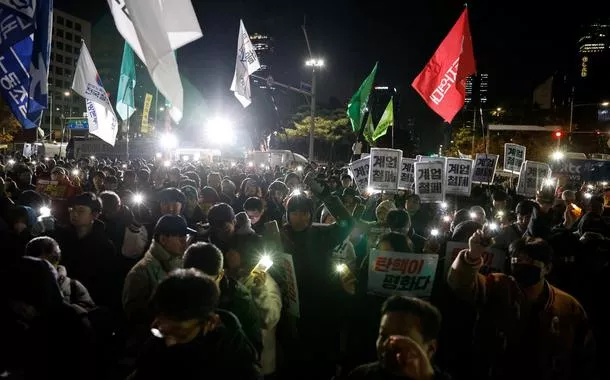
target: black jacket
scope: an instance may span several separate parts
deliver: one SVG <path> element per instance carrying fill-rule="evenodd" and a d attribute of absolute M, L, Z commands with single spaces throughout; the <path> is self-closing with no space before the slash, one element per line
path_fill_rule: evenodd
<path fill-rule="evenodd" d="M 232 313 L 218 310 L 218 314 L 221 316 L 222 324 L 206 335 L 201 335 L 189 343 L 167 347 L 162 339 L 151 338 L 145 346 L 137 363 L 135 372 L 130 376 L 128 380 L 156 380 L 169 379 L 194 380 L 218 378 L 248 380 L 262 379 L 257 356 L 253 347 L 245 336 L 237 319 Z"/>

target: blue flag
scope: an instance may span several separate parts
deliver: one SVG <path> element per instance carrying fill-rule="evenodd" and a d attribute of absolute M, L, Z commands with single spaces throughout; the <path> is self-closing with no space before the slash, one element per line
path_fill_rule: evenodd
<path fill-rule="evenodd" d="M 3 27 L 0 37 L 0 93 L 16 118 L 24 128 L 35 128 L 39 126 L 43 112 L 48 102 L 48 76 L 52 27 L 52 18 L 53 0 L 27 0 L 17 1 L 0 0 L 0 23 Z"/>
<path fill-rule="evenodd" d="M 118 113 L 122 120 L 127 120 L 135 112 L 134 97 L 134 93 L 136 82 L 136 77 L 133 51 L 129 45 L 125 41 L 121 68 L 119 84 L 118 88 L 116 108 Z"/>

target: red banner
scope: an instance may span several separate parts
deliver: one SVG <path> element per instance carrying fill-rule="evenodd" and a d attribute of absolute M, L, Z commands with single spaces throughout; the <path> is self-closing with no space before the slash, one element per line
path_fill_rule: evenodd
<path fill-rule="evenodd" d="M 476 73 L 475 61 L 473 52 L 472 41 L 469 26 L 467 9 L 465 9 L 456 23 L 442 42 L 428 63 L 412 83 L 413 88 L 417 91 L 431 109 L 441 116 L 446 122 L 451 122 L 458 111 L 464 106 L 465 90 L 465 81 L 467 77 Z"/>

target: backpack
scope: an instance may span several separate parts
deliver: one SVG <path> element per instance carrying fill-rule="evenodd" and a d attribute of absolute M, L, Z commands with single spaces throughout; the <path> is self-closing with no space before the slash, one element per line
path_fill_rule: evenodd
<path fill-rule="evenodd" d="M 134 258 L 138 258 L 142 256 L 148 246 L 148 233 L 145 227 L 143 226 L 132 224 L 125 228 L 125 234 L 122 245 L 121 250 L 121 254 L 125 257 L 133 259 Z"/>

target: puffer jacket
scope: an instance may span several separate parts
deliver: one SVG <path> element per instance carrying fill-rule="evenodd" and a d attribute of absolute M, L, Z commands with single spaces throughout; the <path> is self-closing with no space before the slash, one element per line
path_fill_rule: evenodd
<path fill-rule="evenodd" d="M 545 290 L 541 299 L 533 304 L 527 302 L 521 289 L 512 277 L 497 272 L 486 276 L 478 273 L 482 263 L 482 259 L 474 265 L 465 260 L 466 250 L 460 253 L 454 262 L 448 274 L 448 282 L 451 289 L 464 299 L 476 303 L 477 315 L 474 331 L 474 362 L 465 364 L 478 372 L 473 378 L 501 380 L 516 379 L 539 379 L 552 380 L 595 379 L 594 342 L 586 313 L 575 298 L 545 282 Z"/>
<path fill-rule="evenodd" d="M 97 307 L 94 302 L 85 286 L 78 281 L 67 276 L 67 271 L 64 266 L 58 265 L 57 270 L 58 276 L 57 281 L 65 301 L 70 304 L 75 304 L 87 310 L 91 310 Z"/>

